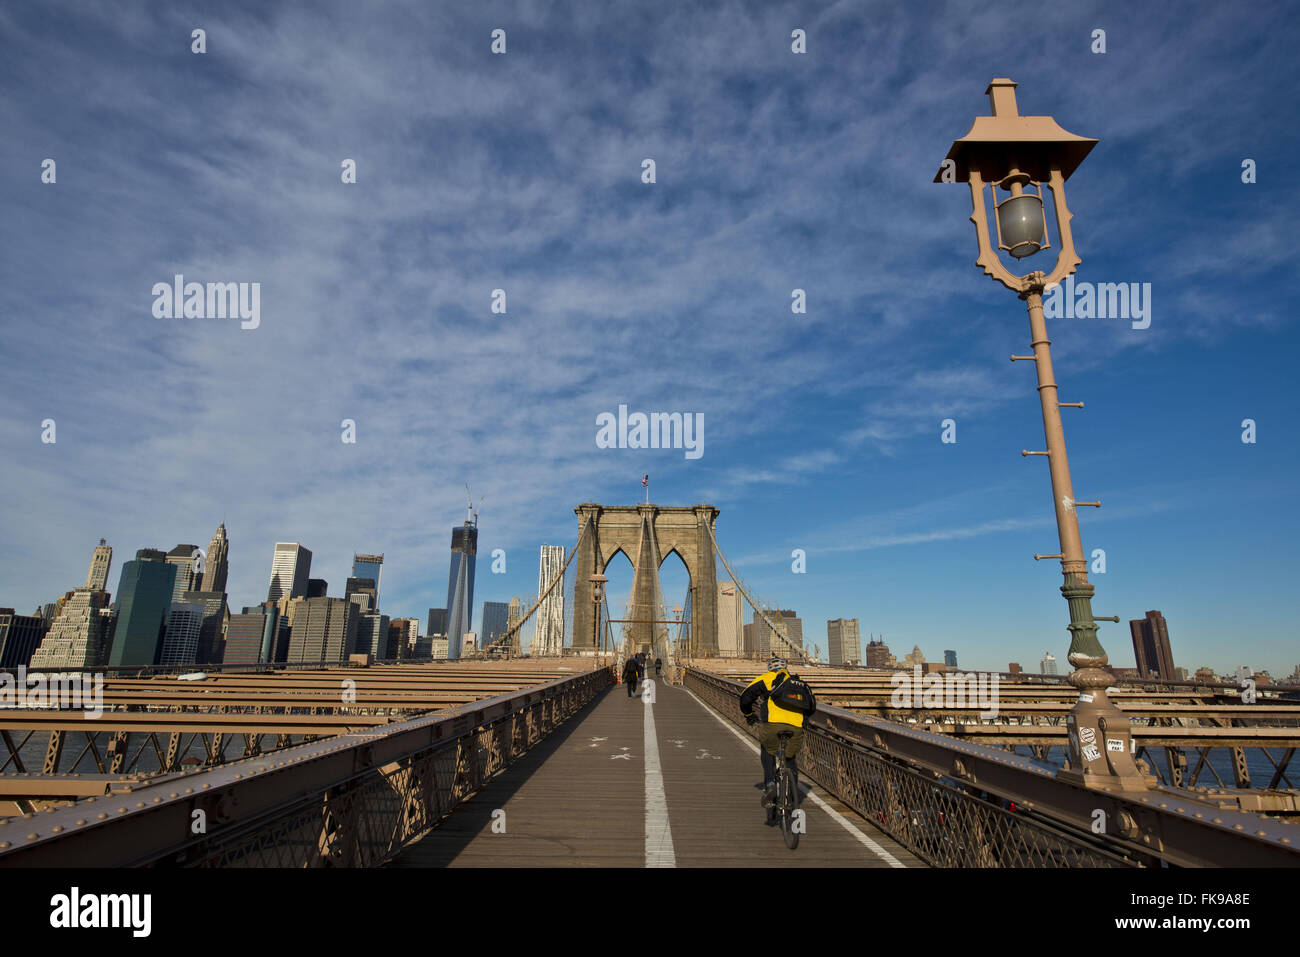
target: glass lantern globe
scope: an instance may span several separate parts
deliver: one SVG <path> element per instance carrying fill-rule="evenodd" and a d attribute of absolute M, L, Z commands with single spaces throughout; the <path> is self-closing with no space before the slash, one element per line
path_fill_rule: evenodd
<path fill-rule="evenodd" d="M 1021 259 L 1035 254 L 1043 248 L 1044 232 L 1043 202 L 1039 196 L 1028 193 L 1006 199 L 996 207 L 1001 244 L 1014 258 Z"/>

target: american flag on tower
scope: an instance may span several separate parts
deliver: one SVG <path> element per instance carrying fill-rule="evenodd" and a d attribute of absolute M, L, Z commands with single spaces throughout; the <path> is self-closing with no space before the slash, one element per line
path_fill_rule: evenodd
<path fill-rule="evenodd" d="M 641 483 L 643 487 L 648 487 L 648 474 L 642 477 L 643 478 Z"/>

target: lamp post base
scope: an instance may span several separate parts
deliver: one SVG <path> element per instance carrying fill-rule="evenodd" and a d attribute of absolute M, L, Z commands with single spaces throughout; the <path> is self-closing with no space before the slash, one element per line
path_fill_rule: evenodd
<path fill-rule="evenodd" d="M 1079 697 L 1068 716 L 1070 768 L 1058 772 L 1058 778 L 1091 788 L 1110 791 L 1135 791 L 1146 790 L 1156 785 L 1156 779 L 1137 762 L 1130 720 L 1110 700 L 1106 690 L 1114 678 L 1104 669 L 1107 659 L 1104 652 L 1099 659 L 1072 652 L 1068 658 L 1075 670 L 1069 677 L 1070 683 L 1079 690 Z"/>

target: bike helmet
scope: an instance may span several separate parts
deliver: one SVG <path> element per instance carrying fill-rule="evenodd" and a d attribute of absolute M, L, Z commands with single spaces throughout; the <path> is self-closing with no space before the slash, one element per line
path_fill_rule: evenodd
<path fill-rule="evenodd" d="M 774 655 L 769 659 L 768 666 L 770 671 L 775 671 L 786 670 L 788 666 L 786 660 L 779 656 Z"/>

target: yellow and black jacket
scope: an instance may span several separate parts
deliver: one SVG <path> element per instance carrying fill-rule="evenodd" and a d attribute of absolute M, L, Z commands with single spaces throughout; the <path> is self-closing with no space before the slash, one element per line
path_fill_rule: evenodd
<path fill-rule="evenodd" d="M 770 693 L 776 684 L 789 678 L 789 671 L 782 670 L 768 672 L 762 675 L 749 684 L 742 694 L 739 701 L 742 714 L 747 716 L 756 710 L 759 721 L 786 724 L 796 727 L 803 727 L 804 715 L 782 708 L 769 700 Z"/>

